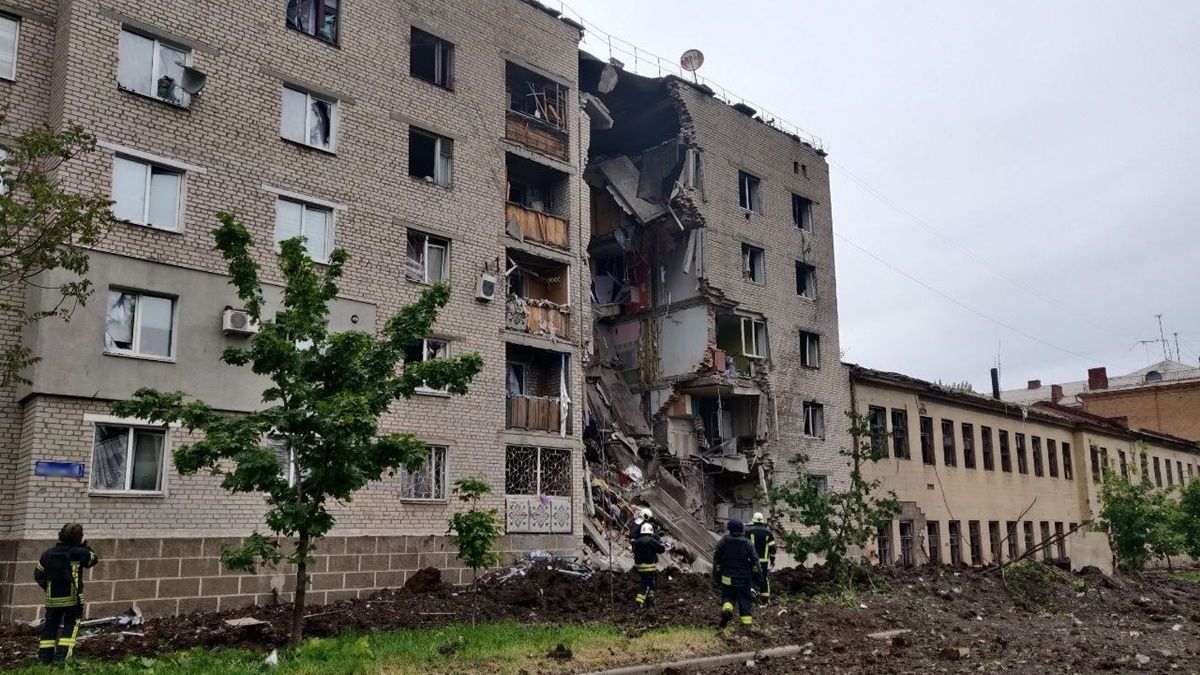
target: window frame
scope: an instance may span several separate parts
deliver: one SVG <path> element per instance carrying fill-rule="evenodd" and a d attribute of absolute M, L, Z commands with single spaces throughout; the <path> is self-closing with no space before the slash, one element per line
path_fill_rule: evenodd
<path fill-rule="evenodd" d="M 421 362 L 433 360 L 430 356 L 431 351 L 430 346 L 430 342 L 441 343 L 444 347 L 444 357 L 450 357 L 452 340 L 436 337 L 427 336 L 422 338 L 421 347 L 422 355 Z M 449 389 L 437 389 L 427 386 L 423 383 L 415 388 L 416 393 L 427 395 L 442 396 L 449 396 Z"/>
<path fill-rule="evenodd" d="M 454 139 L 414 125 L 409 125 L 408 160 L 408 172 L 409 176 L 422 182 L 448 189 L 453 188 L 455 175 L 454 166 Z M 414 135 L 423 136 L 434 141 L 433 156 L 433 176 L 420 176 L 413 173 L 412 140 Z M 438 180 L 439 166 L 444 161 L 446 165 L 445 169 L 446 179 L 444 183 Z"/>
<path fill-rule="evenodd" d="M 824 405 L 815 401 L 802 401 L 802 432 L 805 437 L 811 439 L 825 439 L 824 410 Z"/>
<path fill-rule="evenodd" d="M 1058 456 L 1058 448 L 1056 439 L 1050 438 L 1046 438 L 1046 453 L 1048 473 L 1050 478 L 1060 478 Z"/>
<path fill-rule="evenodd" d="M 765 249 L 742 241 L 741 247 L 742 253 L 742 275 L 744 280 L 757 285 L 766 285 L 765 274 Z M 758 264 L 756 269 L 754 263 L 756 256 Z"/>
<path fill-rule="evenodd" d="M 942 419 L 940 426 L 943 454 L 943 465 L 947 467 L 957 467 L 957 462 L 956 431 L 954 421 L 947 419 Z"/>
<path fill-rule="evenodd" d="M 995 459 L 993 437 L 993 428 L 989 426 L 980 425 L 980 446 L 983 468 L 986 471 L 995 471 Z"/>
<path fill-rule="evenodd" d="M 164 75 L 162 68 L 161 50 L 163 46 L 183 54 L 183 63 L 179 65 L 186 69 L 192 67 L 194 62 L 194 50 L 190 47 L 123 24 L 118 41 L 118 88 L 124 91 L 158 101 L 178 108 L 189 109 L 191 102 L 191 94 L 182 88 L 182 81 L 175 84 L 180 93 L 180 101 L 173 101 L 158 95 L 157 84 Z M 126 34 L 136 36 L 151 42 L 152 56 L 150 67 L 150 76 L 151 90 L 147 92 L 140 91 L 120 83 L 120 45 Z"/>
<path fill-rule="evenodd" d="M 113 154 L 113 165 L 109 191 L 113 200 L 114 211 L 117 203 L 117 162 L 121 161 L 142 166 L 144 170 L 144 189 L 141 199 L 141 220 L 118 219 L 122 222 L 165 232 L 179 233 L 183 231 L 186 192 L 187 170 L 181 168 L 119 152 Z M 152 199 L 153 177 L 156 170 L 163 174 L 178 176 L 178 186 L 175 197 L 175 215 L 173 227 L 167 227 L 149 222 Z"/>
<path fill-rule="evenodd" d="M 286 196 L 281 194 L 276 196 L 276 220 L 275 231 L 273 236 L 275 252 L 280 254 L 282 241 L 279 237 L 279 205 L 284 202 L 301 206 L 300 232 L 298 236 L 305 237 L 305 249 L 313 261 L 320 264 L 327 264 L 330 255 L 335 248 L 336 222 L 338 209 L 330 206 L 305 200 L 300 197 Z M 308 247 L 309 242 L 307 222 L 309 210 L 327 213 L 325 228 L 325 249 L 321 257 L 314 257 Z"/>
<path fill-rule="evenodd" d="M 0 80 L 12 81 L 16 81 L 19 54 L 21 37 L 22 21 L 20 17 L 6 13 L 0 12 L 0 22 L 10 22 L 13 27 L 13 45 L 11 55 L 11 70 L 7 73 L 0 72 Z"/>
<path fill-rule="evenodd" d="M 794 193 L 792 195 L 792 215 L 793 223 L 799 230 L 810 234 L 813 232 L 812 219 L 812 214 L 813 200 Z"/>
<path fill-rule="evenodd" d="M 137 299 L 135 304 L 132 331 L 131 347 L 127 350 L 117 347 L 109 348 L 105 342 L 102 350 L 105 355 L 168 362 L 175 362 L 177 353 L 178 332 L 178 296 L 146 292 L 118 286 L 113 286 L 108 289 L 109 295 L 116 293 L 135 295 Z M 169 353 L 165 356 L 140 352 L 141 341 L 142 317 L 143 313 L 141 309 L 143 297 L 149 297 L 171 301 L 171 332 L 169 348 Z M 109 300 L 106 295 L 105 304 L 105 337 L 107 340 L 107 317 Z"/>
<path fill-rule="evenodd" d="M 867 415 L 870 428 L 870 435 L 873 451 L 880 454 L 885 458 L 888 454 L 888 420 L 887 409 L 882 406 L 877 406 L 869 405 Z"/>
<path fill-rule="evenodd" d="M 1028 475 L 1029 471 L 1026 442 L 1026 434 L 1018 432 L 1014 434 L 1014 444 L 1017 462 L 1018 473 L 1022 475 Z"/>
<path fill-rule="evenodd" d="M 1063 479 L 1073 480 L 1073 464 L 1071 454 L 1071 447 L 1070 443 L 1065 441 L 1061 443 Z"/>
<path fill-rule="evenodd" d="M 922 455 L 922 464 L 929 466 L 936 466 L 936 453 L 933 442 L 933 417 L 922 415 L 919 418 L 919 431 Z"/>
<path fill-rule="evenodd" d="M 744 316 L 740 316 L 740 325 L 742 349 L 742 356 L 749 359 L 763 360 L 769 358 L 769 338 L 765 320 L 759 318 Z M 749 322 L 751 329 L 748 333 L 753 341 L 753 352 L 747 350 L 747 326 Z M 765 344 L 760 344 L 760 326 L 761 328 L 761 341 Z"/>
<path fill-rule="evenodd" d="M 454 91 L 455 60 L 456 44 L 416 26 L 410 26 L 410 76 L 416 79 L 450 91 Z M 413 53 L 417 45 L 418 32 L 422 39 L 430 41 L 434 49 L 434 79 L 429 79 L 414 71 L 414 64 Z M 443 74 L 446 81 L 442 82 L 437 81 Z"/>
<path fill-rule="evenodd" d="M 746 213 L 762 214 L 761 195 L 761 178 L 744 170 L 738 170 L 738 205 Z"/>
<path fill-rule="evenodd" d="M 106 420 L 91 420 L 93 445 L 90 455 L 92 470 L 89 475 L 87 493 L 91 496 L 157 497 L 166 495 L 168 478 L 167 470 L 170 444 L 170 428 L 132 421 Z M 99 426 L 124 428 L 129 430 L 126 446 L 126 461 L 124 485 L 131 486 L 134 464 L 133 455 L 137 433 L 156 433 L 162 435 L 159 463 L 158 488 L 154 490 L 137 490 L 127 487 L 122 489 L 98 488 L 94 486 L 96 458 L 96 443 Z"/>
<path fill-rule="evenodd" d="M 802 367 L 814 369 L 819 369 L 821 365 L 820 334 L 814 333 L 808 331 L 800 330 L 800 362 Z"/>
<path fill-rule="evenodd" d="M 1033 469 L 1035 477 L 1044 477 L 1045 473 L 1045 469 L 1042 452 L 1042 441 L 1041 437 L 1034 435 L 1030 435 L 1030 450 L 1032 457 Z"/>
<path fill-rule="evenodd" d="M 898 459 L 902 459 L 911 460 L 911 454 L 907 424 L 907 410 L 894 408 L 890 410 L 890 414 L 892 429 L 893 451 L 893 456 Z"/>
<path fill-rule="evenodd" d="M 285 26 L 289 29 L 335 47 L 339 47 L 342 7 L 340 0 L 336 0 L 337 5 L 333 12 L 334 16 L 333 34 L 330 38 L 322 35 L 319 26 L 323 25 L 323 19 L 327 11 L 324 0 L 313 0 L 313 22 L 314 32 L 310 33 L 306 31 L 299 25 L 293 25 L 289 12 L 291 1 L 285 9 Z"/>
<path fill-rule="evenodd" d="M 280 138 L 288 142 L 330 154 L 336 154 L 340 127 L 340 107 L 338 99 L 322 94 L 316 93 L 299 85 L 283 82 L 280 93 Z M 287 90 L 305 96 L 304 115 L 304 135 L 302 140 L 286 135 L 286 129 L 284 123 Z M 309 133 L 314 100 L 325 103 L 330 107 L 329 132 L 329 141 L 328 146 L 317 145 L 311 142 Z"/>
<path fill-rule="evenodd" d="M 429 474 L 428 479 L 433 486 L 430 497 L 416 497 L 405 494 L 406 488 L 406 478 L 412 475 L 405 467 L 400 467 L 398 474 L 400 485 L 399 489 L 400 495 L 399 499 L 404 502 L 439 503 L 444 503 L 448 501 L 447 481 L 449 474 L 449 446 L 438 444 L 426 444 L 427 455 L 421 471 Z M 435 470 L 440 466 L 440 477 L 434 477 Z M 441 454 L 440 465 L 436 462 L 437 453 Z"/>
<path fill-rule="evenodd" d="M 796 286 L 797 296 L 810 300 L 816 300 L 818 292 L 817 287 L 818 283 L 817 278 L 816 267 L 805 262 L 801 261 L 796 261 Z M 802 292 L 801 288 L 801 283 L 802 279 L 804 288 Z"/>
<path fill-rule="evenodd" d="M 407 262 L 411 260 L 406 252 L 405 278 L 410 281 L 431 285 L 452 280 L 450 260 L 452 240 L 419 230 L 413 229 L 406 232 L 406 245 L 411 238 L 418 237 L 422 239 L 422 259 L 421 263 L 422 271 L 421 279 L 414 278 L 408 274 Z M 441 279 L 430 281 L 429 276 L 429 252 L 431 247 L 442 249 L 442 270 L 443 274 Z"/>
<path fill-rule="evenodd" d="M 960 426 L 962 437 L 962 448 L 963 466 L 967 469 L 976 469 L 974 425 L 968 422 L 962 422 Z"/>

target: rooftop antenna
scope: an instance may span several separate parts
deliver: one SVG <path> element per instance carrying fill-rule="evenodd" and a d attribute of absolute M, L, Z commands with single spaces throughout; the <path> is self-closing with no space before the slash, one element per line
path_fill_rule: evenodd
<path fill-rule="evenodd" d="M 696 71 L 703 65 L 704 59 L 703 53 L 697 49 L 689 49 L 680 56 L 680 65 L 683 70 L 693 73 L 694 82 L 698 84 L 698 78 Z"/>
<path fill-rule="evenodd" d="M 1166 341 L 1162 323 L 1162 313 L 1155 315 L 1158 321 L 1160 336 L 1160 340 L 1162 344 L 1165 359 L 1170 361 L 1170 356 L 1168 342 Z"/>
<path fill-rule="evenodd" d="M 1175 345 L 1175 361 L 1182 363 L 1182 359 L 1180 350 L 1179 345 L 1179 334 L 1177 331 L 1173 333 Z"/>

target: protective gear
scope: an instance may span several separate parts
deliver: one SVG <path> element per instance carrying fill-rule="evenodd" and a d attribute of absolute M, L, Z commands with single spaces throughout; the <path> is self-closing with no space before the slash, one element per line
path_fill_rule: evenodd
<path fill-rule="evenodd" d="M 650 513 L 649 509 L 642 509 L 637 518 L 632 521 L 629 526 L 629 531 L 628 535 L 631 543 L 641 535 L 643 527 L 648 524 L 654 528 L 654 533 L 658 534 L 658 528 L 656 523 Z"/>
<path fill-rule="evenodd" d="M 755 514 L 756 522 L 747 529 L 746 536 L 753 546 L 761 571 L 756 584 L 756 589 L 760 603 L 766 604 L 770 598 L 770 591 L 769 572 L 774 566 L 776 554 L 776 542 L 769 528 L 756 520 L 760 514 Z"/>
<path fill-rule="evenodd" d="M 741 522 L 735 519 L 729 521 L 730 532 L 719 541 L 713 556 L 713 582 L 719 586 L 722 596 L 722 617 L 720 625 L 724 627 L 732 618 L 735 607 L 735 602 L 742 625 L 751 626 L 753 601 L 751 590 L 760 573 L 760 565 L 753 546 L 741 533 Z"/>
<path fill-rule="evenodd" d="M 651 510 L 647 508 L 643 508 L 640 513 L 640 517 L 644 520 L 652 520 L 653 516 Z"/>
<path fill-rule="evenodd" d="M 754 512 L 752 519 L 752 524 L 761 524 L 765 523 L 764 515 L 760 512 Z"/>
<path fill-rule="evenodd" d="M 641 534 L 634 541 L 632 546 L 634 555 L 635 569 L 639 575 L 640 581 L 639 591 L 634 600 L 639 607 L 646 607 L 653 606 L 658 566 L 658 555 L 665 552 L 665 547 L 654 535 L 652 523 L 645 523 Z"/>
<path fill-rule="evenodd" d="M 44 552 L 34 570 L 34 579 L 45 592 L 46 617 L 42 626 L 38 652 L 38 659 L 46 664 L 63 661 L 72 656 L 83 611 L 83 569 L 93 567 L 98 561 L 98 557 L 82 538 L 83 530 L 78 524 L 69 524 L 61 530 L 59 543 Z"/>
<path fill-rule="evenodd" d="M 734 518 L 729 520 L 727 524 L 727 528 L 730 533 L 742 533 L 744 530 L 744 524 L 738 519 Z"/>

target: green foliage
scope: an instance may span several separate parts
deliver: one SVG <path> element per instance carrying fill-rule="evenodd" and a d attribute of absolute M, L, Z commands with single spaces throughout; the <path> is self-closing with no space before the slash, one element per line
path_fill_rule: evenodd
<path fill-rule="evenodd" d="M 59 178 L 59 170 L 63 164 L 95 150 L 95 139 L 78 126 L 72 125 L 61 131 L 39 126 L 0 144 L 8 157 L 0 160 L 0 179 L 5 187 L 0 197 L 0 313 L 10 334 L 19 336 L 25 326 L 47 318 L 69 320 L 76 306 L 84 305 L 93 292 L 92 284 L 84 278 L 89 270 L 88 248 L 98 244 L 114 222 L 108 197 L 83 195 L 65 190 Z M 20 340 L 11 341 L 0 353 L 0 386 L 29 381 L 21 373 L 39 360 Z M 25 305 L 24 288 L 27 284 L 51 294 L 53 306 L 32 311 Z M 70 273 L 71 279 L 48 287 L 35 276 L 58 270 Z M 0 129 L 7 120 L 0 113 Z"/>
<path fill-rule="evenodd" d="M 1006 586 L 1017 599 L 1030 606 L 1037 606 L 1040 597 L 1044 595 L 1050 585 L 1057 582 L 1058 578 L 1052 568 L 1036 560 L 1026 559 L 1002 567 L 1002 578 Z"/>
<path fill-rule="evenodd" d="M 306 256 L 302 237 L 281 242 L 280 267 L 284 280 L 281 311 L 267 316 L 251 235 L 233 215 L 222 212 L 214 236 L 244 307 L 261 326 L 246 347 L 228 347 L 220 357 L 227 364 L 247 367 L 270 380 L 260 410 L 242 415 L 220 414 L 202 401 L 188 400 L 183 392 L 164 393 L 140 388 L 131 400 L 112 405 L 116 415 L 147 419 L 161 424 L 178 423 L 189 432 L 204 432 L 201 440 L 181 445 L 174 453 L 175 466 L 184 476 L 204 471 L 221 478 L 222 488 L 234 493 L 263 493 L 268 506 L 264 525 L 276 535 L 298 537 L 293 552 L 282 554 L 279 541 L 255 533 L 240 547 L 222 551 L 224 563 L 245 571 L 286 560 L 297 565 L 295 640 L 302 634 L 303 593 L 307 586 L 306 568 L 315 542 L 335 525 L 328 507 L 330 502 L 347 503 L 370 482 L 393 475 L 402 467 L 418 469 L 426 458 L 425 443 L 410 434 L 379 434 L 378 419 L 396 399 L 409 397 L 423 384 L 462 395 L 483 364 L 477 353 L 406 364 L 397 370 L 407 347 L 418 344 L 430 332 L 438 312 L 450 299 L 447 285 L 434 286 L 386 322 L 377 337 L 363 331 L 330 332 L 324 322 L 348 257 L 343 249 L 334 250 L 323 271 Z M 269 436 L 291 459 L 295 471 L 289 471 L 265 443 Z"/>
<path fill-rule="evenodd" d="M 495 542 L 502 533 L 498 511 L 494 509 L 484 510 L 477 507 L 478 501 L 492 490 L 486 482 L 471 478 L 462 478 L 455 482 L 454 492 L 462 502 L 470 506 L 467 510 L 452 515 L 447 533 L 452 535 L 453 542 L 458 549 L 457 557 L 469 566 L 475 574 L 480 569 L 499 564 L 500 555 L 492 550 Z"/>
<path fill-rule="evenodd" d="M 1147 480 L 1129 480 L 1105 466 L 1099 492 L 1100 510 L 1092 528 L 1106 534 L 1118 566 L 1128 570 L 1140 570 L 1151 560 L 1181 554 L 1186 546 L 1186 533 L 1181 530 L 1181 524 L 1184 520 L 1179 503 L 1173 497 L 1174 488 L 1157 489 Z M 1144 443 L 1139 452 L 1145 454 Z"/>
<path fill-rule="evenodd" d="M 868 419 L 851 411 L 847 413 L 853 440 L 851 448 L 838 451 L 850 468 L 849 484 L 845 490 L 822 490 L 818 483 L 809 479 L 807 468 L 808 456 L 799 455 L 790 460 L 798 478 L 770 489 L 768 497 L 783 526 L 777 536 L 785 550 L 801 561 L 812 555 L 823 556 L 836 583 L 845 588 L 852 584 L 855 561 L 851 559 L 851 551 L 862 550 L 876 534 L 879 526 L 889 521 L 899 513 L 899 504 L 893 491 L 879 496 L 882 480 L 867 480 L 861 471 L 865 464 L 877 462 L 886 457 L 886 444 L 873 443 Z"/>
<path fill-rule="evenodd" d="M 1188 480 L 1179 491 L 1178 512 L 1178 520 L 1177 527 L 1182 535 L 1182 547 L 1184 552 L 1194 559 L 1200 559 L 1200 480 Z"/>

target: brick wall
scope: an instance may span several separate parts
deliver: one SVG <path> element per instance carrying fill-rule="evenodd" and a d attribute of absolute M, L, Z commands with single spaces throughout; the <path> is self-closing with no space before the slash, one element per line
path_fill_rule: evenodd
<path fill-rule="evenodd" d="M 1084 411 L 1108 417 L 1126 417 L 1130 428 L 1153 430 L 1200 442 L 1200 415 L 1195 414 L 1200 407 L 1200 382 L 1181 385 L 1166 384 L 1157 386 L 1140 387 L 1126 391 L 1094 392 L 1082 396 Z"/>

